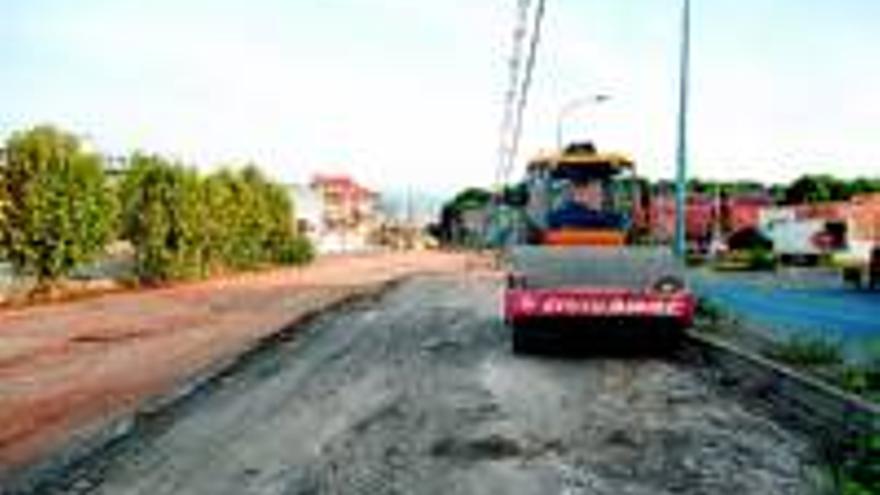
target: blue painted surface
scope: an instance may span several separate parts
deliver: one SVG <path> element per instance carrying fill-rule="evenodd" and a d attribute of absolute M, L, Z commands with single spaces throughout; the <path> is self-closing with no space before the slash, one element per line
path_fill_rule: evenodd
<path fill-rule="evenodd" d="M 722 305 L 742 318 L 781 337 L 799 335 L 822 337 L 842 342 L 850 355 L 860 355 L 866 346 L 880 345 L 880 292 L 855 291 L 844 286 L 837 275 L 832 272 L 788 272 L 780 274 L 758 273 L 716 273 L 701 271 L 693 274 L 691 282 L 696 292 Z"/>

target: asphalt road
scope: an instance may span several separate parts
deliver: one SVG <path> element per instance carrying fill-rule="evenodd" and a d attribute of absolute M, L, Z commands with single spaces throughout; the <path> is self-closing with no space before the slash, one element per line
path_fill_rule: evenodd
<path fill-rule="evenodd" d="M 714 273 L 706 271 L 696 272 L 692 278 L 695 289 L 700 293 L 717 301 L 749 322 L 782 336 L 802 334 L 825 337 L 843 342 L 853 351 L 872 341 L 880 341 L 880 292 L 860 291 L 845 287 L 836 272 L 820 269 L 784 269 L 776 273 Z"/>
<path fill-rule="evenodd" d="M 411 279 L 380 298 L 319 319 L 301 331 L 247 358 L 221 380 L 179 405 L 139 424 L 133 435 L 69 471 L 58 483 L 39 490 L 50 494 L 447 494 L 601 494 L 616 495 L 713 494 L 809 494 L 812 453 L 803 440 L 719 395 L 699 379 L 697 370 L 668 360 L 591 358 L 587 359 L 516 357 L 509 352 L 507 331 L 498 319 L 500 282 L 494 277 L 474 275 Z"/>

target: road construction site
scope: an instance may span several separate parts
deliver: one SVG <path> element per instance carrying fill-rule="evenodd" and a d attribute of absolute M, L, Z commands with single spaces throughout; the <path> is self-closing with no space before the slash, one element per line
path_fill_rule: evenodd
<path fill-rule="evenodd" d="M 32 492 L 50 494 L 201 494 L 412 493 L 441 494 L 491 493 L 638 494 L 814 494 L 821 459 L 807 438 L 754 411 L 705 380 L 702 366 L 681 357 L 519 356 L 510 353 L 510 333 L 499 317 L 503 277 L 483 263 L 448 264 L 441 274 L 408 276 L 386 291 L 348 303 L 311 321 L 276 333 L 186 395 L 159 408 L 137 414 L 128 432 L 30 486 Z"/>
<path fill-rule="evenodd" d="M 0 315 L 0 493 L 24 489 L 130 430 L 136 414 L 158 410 L 191 392 L 268 337 L 355 298 L 366 297 L 381 290 L 388 284 L 417 273 L 454 273 L 485 261 L 472 256 L 440 253 L 391 253 L 370 255 L 328 256 L 305 268 L 282 269 L 232 276 L 150 290 L 136 290 L 63 303 L 6 309 Z"/>

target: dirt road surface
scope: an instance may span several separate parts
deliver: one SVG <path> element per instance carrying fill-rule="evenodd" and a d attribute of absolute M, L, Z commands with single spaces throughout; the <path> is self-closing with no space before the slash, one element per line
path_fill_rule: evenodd
<path fill-rule="evenodd" d="M 130 292 L 59 304 L 0 311 L 0 486 L 20 483 L 8 479 L 28 477 L 28 471 L 42 470 L 41 464 L 55 465 L 57 457 L 75 456 L 97 437 L 112 435 L 125 428 L 133 410 L 139 410 L 190 386 L 197 377 L 210 375 L 216 367 L 245 351 L 263 338 L 294 322 L 357 294 L 379 290 L 383 284 L 416 273 L 443 273 L 467 271 L 469 264 L 483 262 L 474 256 L 434 252 L 415 252 L 329 257 L 303 268 L 280 269 L 153 290 Z"/>
<path fill-rule="evenodd" d="M 807 467 L 813 458 L 805 441 L 718 395 L 687 366 L 666 360 L 576 359 L 517 357 L 509 353 L 507 333 L 498 316 L 500 282 L 494 275 L 420 276 L 377 298 L 321 318 L 253 354 L 196 395 L 163 412 L 141 420 L 131 436 L 69 471 L 57 484 L 40 489 L 45 494 L 489 494 L 597 494 L 620 495 L 705 494 L 811 494 Z"/>

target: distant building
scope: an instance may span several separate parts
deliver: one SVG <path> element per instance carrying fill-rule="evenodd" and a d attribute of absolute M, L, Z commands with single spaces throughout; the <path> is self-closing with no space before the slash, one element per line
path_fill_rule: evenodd
<path fill-rule="evenodd" d="M 710 194 L 692 193 L 688 195 L 686 207 L 686 231 L 688 240 L 697 245 L 705 247 L 717 233 L 725 237 L 730 234 L 744 229 L 759 227 L 761 211 L 773 205 L 772 199 L 768 194 L 748 193 L 719 197 Z M 650 231 L 655 239 L 662 242 L 671 242 L 674 236 L 677 213 L 675 199 L 672 194 L 661 194 L 652 198 L 649 219 Z"/>
<path fill-rule="evenodd" d="M 880 193 L 857 196 L 853 198 L 848 209 L 847 222 L 847 247 L 853 254 L 862 259 L 869 259 L 871 250 L 880 246 Z"/>
<path fill-rule="evenodd" d="M 308 184 L 289 184 L 288 190 L 293 200 L 298 229 L 313 240 L 319 252 L 332 252 L 369 249 L 371 236 L 380 225 L 380 215 L 378 211 L 379 194 L 365 187 L 347 175 L 316 175 Z"/>
<path fill-rule="evenodd" d="M 814 203 L 765 208 L 761 212 L 760 223 L 762 230 L 769 232 L 780 231 L 788 236 L 775 249 L 783 254 L 788 244 L 811 246 L 826 252 L 838 252 L 845 251 L 856 258 L 867 259 L 874 246 L 880 245 L 880 193 L 854 196 L 850 201 Z"/>
<path fill-rule="evenodd" d="M 761 211 L 766 208 L 773 206 L 774 202 L 772 198 L 769 194 L 756 193 L 745 193 L 730 197 L 726 201 L 722 213 L 726 218 L 726 227 L 730 233 L 752 228 L 755 228 L 759 226 Z"/>
<path fill-rule="evenodd" d="M 709 241 L 711 236 L 715 217 L 715 202 L 711 197 L 701 194 L 690 194 L 686 206 L 686 226 L 687 238 L 694 242 L 705 243 Z M 675 231 L 677 214 L 675 197 L 670 194 L 662 194 L 651 198 L 649 221 L 651 235 L 657 241 L 665 243 L 672 241 Z"/>
<path fill-rule="evenodd" d="M 324 223 L 330 230 L 345 229 L 358 229 L 371 222 L 375 217 L 379 195 L 354 181 L 351 177 L 343 175 L 315 175 L 310 184 L 310 188 L 321 196 L 324 208 Z"/>
<path fill-rule="evenodd" d="M 293 203 L 294 212 L 297 232 L 306 235 L 311 238 L 317 238 L 323 229 L 323 223 L 324 207 L 322 195 L 315 191 L 310 186 L 303 184 L 291 184 L 286 186 Z"/>

